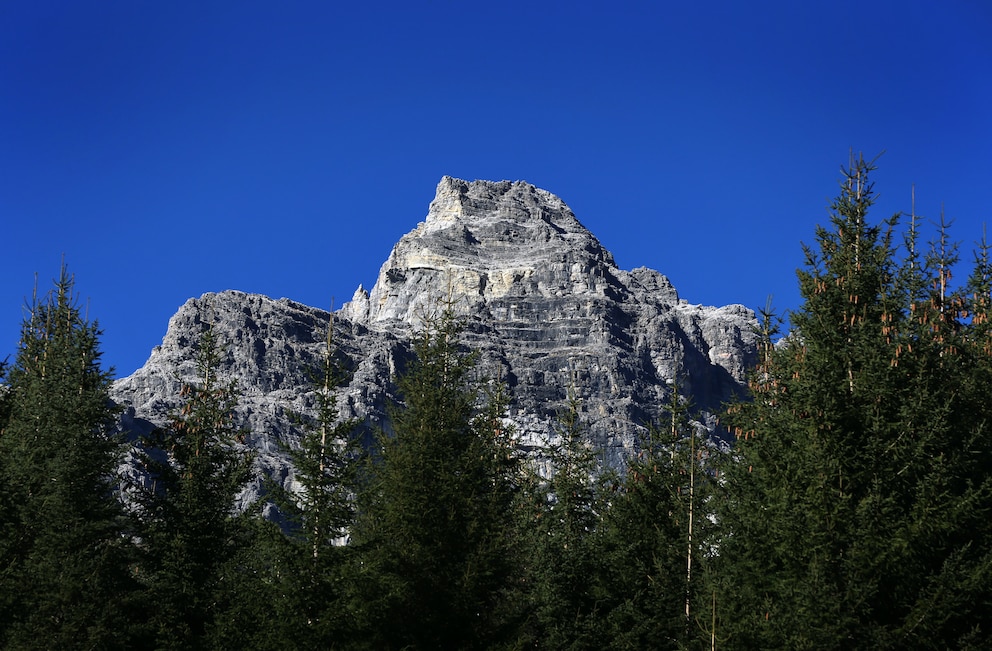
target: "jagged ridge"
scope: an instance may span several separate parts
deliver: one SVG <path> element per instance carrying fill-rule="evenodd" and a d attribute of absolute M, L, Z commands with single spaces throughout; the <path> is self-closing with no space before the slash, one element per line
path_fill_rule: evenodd
<path fill-rule="evenodd" d="M 524 446 L 540 446 L 553 432 L 553 421 L 571 391 L 580 399 L 589 434 L 608 464 L 616 465 L 635 452 L 646 425 L 657 419 L 675 380 L 702 410 L 701 421 L 712 427 L 714 410 L 738 389 L 755 357 L 754 313 L 742 306 L 704 307 L 682 301 L 666 277 L 651 269 L 620 270 L 609 253 L 558 197 L 524 182 L 465 181 L 443 177 L 425 220 L 395 245 L 370 293 L 360 286 L 353 299 L 334 314 L 337 354 L 354 375 L 339 394 L 343 417 L 358 417 L 370 428 L 386 426 L 385 405 L 394 395 L 393 375 L 409 356 L 409 340 L 425 314 L 449 299 L 466 323 L 466 342 L 481 351 L 484 371 L 507 382 L 513 399 L 509 414 Z M 307 369 L 317 366 L 330 314 L 294 302 L 231 291 L 189 300 L 171 320 L 164 340 L 140 370 L 115 384 L 115 397 L 129 407 L 130 427 L 160 422 L 176 400 L 179 379 L 192 373 L 192 346 L 209 320 L 227 346 L 223 372 L 238 380 L 244 393 L 240 416 L 254 433 L 249 443 L 259 450 L 263 470 L 286 478 L 289 470 L 274 440 L 293 441 L 298 434 L 289 417 L 291 411 L 307 413 L 314 405 Z"/>

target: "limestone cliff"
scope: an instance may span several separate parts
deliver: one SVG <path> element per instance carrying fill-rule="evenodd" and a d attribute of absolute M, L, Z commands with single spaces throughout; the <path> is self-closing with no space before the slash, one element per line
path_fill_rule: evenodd
<path fill-rule="evenodd" d="M 465 342 L 482 352 L 482 371 L 507 383 L 512 399 L 509 413 L 524 446 L 539 446 L 553 431 L 553 418 L 564 406 L 569 391 L 579 398 L 589 435 L 607 464 L 618 464 L 635 451 L 647 424 L 658 418 L 674 380 L 702 411 L 701 420 L 711 426 L 713 412 L 738 389 L 755 357 L 754 313 L 742 306 L 706 307 L 683 301 L 665 276 L 644 267 L 625 272 L 560 198 L 524 182 L 470 182 L 443 177 L 425 220 L 396 244 L 370 293 L 360 286 L 353 299 L 333 315 L 336 353 L 352 375 L 340 392 L 342 416 L 360 418 L 371 428 L 386 424 L 385 404 L 396 397 L 393 379 L 409 355 L 409 340 L 426 316 L 449 300 L 466 325 Z M 229 291 L 189 300 L 170 321 L 167 335 L 142 369 L 115 384 L 115 398 L 129 407 L 126 425 L 137 428 L 161 421 L 176 399 L 179 380 L 193 373 L 193 349 L 206 323 L 212 323 L 226 349 L 223 373 L 239 382 L 243 395 L 240 416 L 252 432 L 249 444 L 258 449 L 261 467 L 280 477 L 289 471 L 274 439 L 293 441 L 297 434 L 289 414 L 312 410 L 314 402 L 307 369 L 318 367 L 330 314 L 291 301 Z"/>

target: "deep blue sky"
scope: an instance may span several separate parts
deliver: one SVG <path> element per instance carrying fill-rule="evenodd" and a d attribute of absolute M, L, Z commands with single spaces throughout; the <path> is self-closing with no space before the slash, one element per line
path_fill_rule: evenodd
<path fill-rule="evenodd" d="M 165 333 L 168 319 L 188 297 L 233 288 L 325 307 L 347 301 L 360 283 L 370 287 L 394 243 L 424 217 L 439 177 L 525 180 L 559 195 L 626 269 L 646 265 L 669 275 L 684 299 L 696 303 L 762 306 L 770 293 L 779 309 L 799 306 L 794 271 L 802 262 L 800 241 L 813 241 L 814 226 L 823 222 L 850 150 L 879 154 L 877 219 L 908 209 L 914 183 L 917 213 L 935 219 L 943 206 L 966 253 L 992 215 L 992 6 L 983 0 L 780 2 L 271 2 L 29 1 L 0 4 L 0 358 L 15 351 L 23 305 L 37 273 L 45 290 L 64 256 L 104 333 L 105 362 L 123 376 L 140 366 Z"/>

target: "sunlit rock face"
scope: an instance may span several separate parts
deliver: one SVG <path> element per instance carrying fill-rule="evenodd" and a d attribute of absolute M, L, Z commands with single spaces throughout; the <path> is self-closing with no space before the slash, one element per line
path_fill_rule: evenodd
<path fill-rule="evenodd" d="M 395 245 L 370 292 L 359 286 L 353 299 L 333 315 L 335 355 L 351 376 L 338 391 L 342 417 L 359 418 L 369 430 L 388 426 L 386 403 L 397 398 L 394 379 L 409 358 L 411 336 L 446 305 L 465 322 L 464 342 L 481 353 L 480 373 L 504 382 L 512 399 L 508 414 L 524 447 L 537 449 L 556 433 L 554 422 L 571 395 L 578 399 L 587 434 L 607 465 L 620 465 L 636 451 L 647 426 L 659 419 L 672 386 L 691 396 L 702 423 L 713 426 L 713 413 L 740 388 L 756 355 L 755 314 L 742 306 L 708 307 L 686 303 L 664 275 L 644 267 L 625 272 L 560 198 L 524 182 L 465 181 L 443 177 L 425 219 Z M 250 431 L 249 444 L 258 450 L 261 469 L 289 482 L 291 475 L 276 440 L 293 443 L 300 433 L 290 414 L 312 412 L 315 402 L 310 370 L 319 367 L 331 314 L 290 301 L 229 291 L 189 300 L 170 321 L 163 343 L 136 374 L 115 383 L 115 397 L 130 408 L 125 423 L 137 429 L 161 422 L 177 400 L 180 379 L 195 379 L 195 347 L 204 328 L 211 324 L 225 348 L 222 374 L 237 381 L 243 396 L 238 416 Z"/>

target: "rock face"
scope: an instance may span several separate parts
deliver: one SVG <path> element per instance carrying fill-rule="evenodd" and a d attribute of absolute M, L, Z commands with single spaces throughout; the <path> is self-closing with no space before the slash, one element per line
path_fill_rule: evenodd
<path fill-rule="evenodd" d="M 409 357 L 411 336 L 428 316 L 450 303 L 466 324 L 465 342 L 481 352 L 481 372 L 505 381 L 512 399 L 509 415 L 524 446 L 539 446 L 554 435 L 553 417 L 563 409 L 570 393 L 579 399 L 588 434 L 608 465 L 619 465 L 636 450 L 647 425 L 658 419 L 675 381 L 701 411 L 700 421 L 712 427 L 714 411 L 737 391 L 756 357 L 755 314 L 742 306 L 704 307 L 682 301 L 666 277 L 651 269 L 620 270 L 610 255 L 558 197 L 524 182 L 469 182 L 443 177 L 425 220 L 396 244 L 370 293 L 360 286 L 353 299 L 333 315 L 335 354 L 352 375 L 338 395 L 342 416 L 359 418 L 370 428 L 387 425 L 386 406 L 395 396 L 394 376 Z M 258 450 L 261 468 L 283 479 L 290 472 L 275 439 L 293 443 L 298 434 L 290 414 L 311 412 L 315 400 L 307 369 L 319 367 L 331 314 L 293 302 L 230 291 L 189 300 L 170 321 L 164 341 L 136 374 L 115 383 L 115 398 L 128 407 L 124 424 L 136 430 L 161 422 L 177 401 L 179 379 L 193 377 L 195 348 L 205 324 L 212 323 L 226 349 L 222 373 L 237 380 L 243 394 L 239 415 L 252 432 L 248 443 Z"/>

